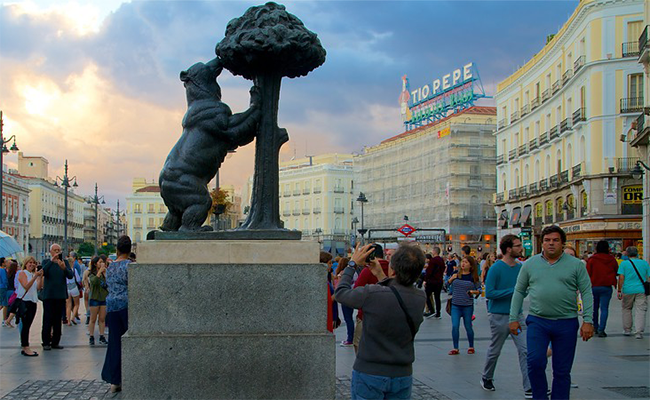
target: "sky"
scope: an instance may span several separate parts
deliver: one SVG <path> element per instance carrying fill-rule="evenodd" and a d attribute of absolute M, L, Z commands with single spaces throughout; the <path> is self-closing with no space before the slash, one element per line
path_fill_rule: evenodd
<path fill-rule="evenodd" d="M 105 0 L 89 2 L 42 1 L 0 2 L 0 109 L 4 114 L 4 138 L 16 134 L 16 144 L 25 155 L 46 157 L 51 177 L 63 176 L 63 163 L 68 159 L 70 176 L 77 176 L 79 194 L 90 195 L 96 182 L 109 207 L 130 194 L 133 177 L 157 178 L 167 155 L 182 133 L 181 122 L 187 107 L 184 88 L 178 74 L 197 62 L 207 62 L 215 57 L 215 46 L 224 36 L 227 23 L 258 3 L 243 1 L 133 1 Z M 278 123 L 288 130 L 290 139 L 281 149 L 280 160 L 332 152 L 357 153 L 403 131 L 398 102 L 403 75 L 408 75 L 412 88 L 419 87 L 473 61 L 488 95 L 494 95 L 497 83 L 506 78 L 544 47 L 546 36 L 557 32 L 577 6 L 578 1 L 458 1 L 293 1 L 281 3 L 318 36 L 328 55 L 324 64 L 306 76 L 282 81 Z M 241 187 L 253 172 L 254 143 L 240 148 L 223 163 L 220 174 L 221 183 Z M 225 70 L 218 78 L 224 100 L 235 113 L 248 109 L 250 82 Z M 18 156 L 12 153 L 4 158 L 9 168 L 15 168 Z M 493 100 L 483 100 L 483 105 L 493 105 Z"/>

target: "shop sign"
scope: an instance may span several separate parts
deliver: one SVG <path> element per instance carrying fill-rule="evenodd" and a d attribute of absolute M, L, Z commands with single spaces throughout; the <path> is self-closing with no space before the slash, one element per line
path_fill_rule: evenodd
<path fill-rule="evenodd" d="M 425 85 L 414 90 L 410 89 L 409 80 L 406 75 L 402 76 L 402 91 L 399 97 L 400 111 L 404 125 L 406 130 L 437 121 L 450 115 L 461 111 L 474 105 L 476 99 L 487 97 L 484 90 L 476 67 L 471 62 Z"/>
<path fill-rule="evenodd" d="M 562 227 L 567 233 L 571 233 L 589 231 L 605 231 L 628 230 L 640 230 L 642 225 L 640 221 L 632 221 L 630 222 L 589 222 L 578 224 L 567 225 Z"/>
<path fill-rule="evenodd" d="M 626 186 L 622 187 L 622 192 L 623 196 L 622 203 L 630 205 L 633 204 L 642 204 L 643 196 L 643 185 L 633 185 L 631 186 Z"/>
<path fill-rule="evenodd" d="M 450 127 L 448 127 L 439 131 L 438 132 L 438 138 L 441 138 L 449 135 L 450 133 Z"/>

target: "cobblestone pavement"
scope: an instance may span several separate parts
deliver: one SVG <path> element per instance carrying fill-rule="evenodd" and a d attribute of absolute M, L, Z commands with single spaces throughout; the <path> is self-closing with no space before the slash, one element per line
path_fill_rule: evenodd
<path fill-rule="evenodd" d="M 109 386 L 105 382 L 98 380 L 38 380 L 34 381 L 28 381 L 18 387 L 2 398 L 4 400 L 38 400 L 42 399 L 59 400 L 85 400 L 118 399 L 122 398 L 121 393 L 110 393 Z M 432 388 L 417 380 L 414 380 L 411 400 L 448 400 L 450 398 L 438 392 Z M 345 376 L 337 377 L 336 388 L 336 400 L 349 400 L 351 379 Z"/>

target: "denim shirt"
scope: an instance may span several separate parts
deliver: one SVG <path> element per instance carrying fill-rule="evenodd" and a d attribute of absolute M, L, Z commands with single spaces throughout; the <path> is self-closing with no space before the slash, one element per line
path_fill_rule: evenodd
<path fill-rule="evenodd" d="M 108 286 L 108 295 L 106 298 L 106 302 L 107 312 L 119 311 L 128 308 L 128 265 L 132 262 L 129 260 L 114 261 L 108 268 L 106 274 L 106 282 Z"/>

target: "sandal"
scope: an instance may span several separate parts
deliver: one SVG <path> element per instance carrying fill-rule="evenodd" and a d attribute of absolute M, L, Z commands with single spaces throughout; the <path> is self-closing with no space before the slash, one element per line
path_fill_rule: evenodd
<path fill-rule="evenodd" d="M 457 349 L 451 349 L 453 350 L 449 351 L 448 355 L 459 355 L 459 350 Z"/>
<path fill-rule="evenodd" d="M 467 352 L 469 354 L 475 354 L 475 349 L 473 348 L 469 348 Z"/>

